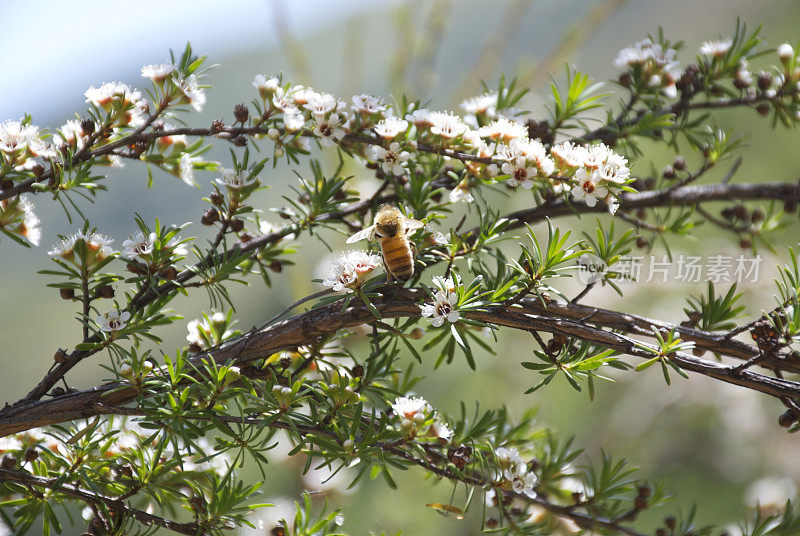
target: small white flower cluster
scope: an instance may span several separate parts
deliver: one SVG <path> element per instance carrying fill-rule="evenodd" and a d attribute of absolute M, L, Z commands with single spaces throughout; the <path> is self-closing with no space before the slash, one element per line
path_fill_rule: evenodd
<path fill-rule="evenodd" d="M 445 422 L 438 418 L 437 413 L 423 397 L 403 397 L 397 397 L 391 407 L 393 412 L 399 419 L 399 425 L 409 439 L 421 436 L 431 436 L 448 442 L 454 433 Z"/>
<path fill-rule="evenodd" d="M 330 287 L 337 292 L 341 291 L 345 288 L 357 288 L 361 285 L 368 274 L 381 265 L 381 256 L 368 253 L 364 251 L 349 251 L 341 254 L 329 267 L 328 275 L 323 281 L 323 285 Z"/>
<path fill-rule="evenodd" d="M 38 165 L 42 164 L 44 160 L 57 158 L 58 153 L 55 147 L 41 136 L 39 128 L 33 125 L 18 121 L 7 120 L 0 124 L 0 164 L 4 167 L 12 167 L 16 171 L 29 171 Z"/>
<path fill-rule="evenodd" d="M 145 111 L 148 107 L 147 99 L 143 99 L 140 91 L 124 83 L 118 82 L 105 82 L 98 88 L 92 86 L 85 91 L 86 102 L 91 104 L 107 113 L 116 113 L 115 128 L 126 127 L 137 128 L 145 124 L 147 118 Z"/>
<path fill-rule="evenodd" d="M 14 198 L 0 200 L 0 227 L 6 231 L 15 234 L 28 240 L 32 245 L 37 246 L 40 244 L 41 236 L 41 230 L 39 226 L 40 221 L 34 212 L 34 206 L 29 200 L 27 194 L 23 194 Z"/>
<path fill-rule="evenodd" d="M 499 447 L 495 451 L 495 455 L 497 459 L 499 472 L 501 477 L 510 483 L 512 490 L 516 493 L 525 495 L 531 498 L 535 498 L 537 494 L 533 489 L 537 481 L 536 475 L 533 472 L 528 470 L 527 464 L 523 462 L 516 448 Z"/>
<path fill-rule="evenodd" d="M 607 146 L 601 143 L 586 147 L 567 142 L 554 146 L 551 150 L 559 176 L 572 177 L 576 184 L 572 189 L 571 193 L 576 200 L 585 202 L 589 207 L 594 207 L 599 199 L 603 199 L 608 206 L 611 213 L 615 213 L 619 205 L 614 196 L 621 191 L 621 186 L 630 181 L 630 171 L 627 165 L 627 159 L 615 153 Z"/>
<path fill-rule="evenodd" d="M 115 253 L 111 247 L 113 240 L 109 237 L 95 232 L 91 233 L 86 233 L 79 231 L 71 235 L 66 236 L 57 244 L 52 247 L 48 254 L 53 257 L 58 257 L 77 265 L 75 258 L 75 246 L 80 241 L 84 242 L 87 252 L 87 263 L 91 265 L 99 263 L 111 255 Z"/>
<path fill-rule="evenodd" d="M 669 98 L 677 97 L 676 81 L 681 77 L 680 63 L 676 60 L 677 50 L 670 48 L 665 48 L 647 38 L 630 47 L 621 50 L 614 62 L 615 66 L 623 68 L 631 68 L 638 71 L 649 87 L 658 88 Z"/>

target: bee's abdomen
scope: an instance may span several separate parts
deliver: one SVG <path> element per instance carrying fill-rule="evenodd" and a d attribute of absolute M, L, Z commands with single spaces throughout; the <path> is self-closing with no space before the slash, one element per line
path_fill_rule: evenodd
<path fill-rule="evenodd" d="M 384 261 L 387 269 L 391 275 L 400 280 L 407 280 L 413 275 L 414 267 L 413 254 L 408 239 L 403 235 L 385 238 L 381 244 Z"/>

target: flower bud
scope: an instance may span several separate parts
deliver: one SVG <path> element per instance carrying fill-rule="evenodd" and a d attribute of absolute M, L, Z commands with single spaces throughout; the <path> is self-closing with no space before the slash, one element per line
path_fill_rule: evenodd
<path fill-rule="evenodd" d="M 74 299 L 75 296 L 74 289 L 70 288 L 61 288 L 60 290 L 59 288 L 60 297 L 65 300 L 70 300 Z"/>
<path fill-rule="evenodd" d="M 274 128 L 270 128 L 267 133 L 268 137 L 273 140 L 277 140 L 280 136 L 280 132 L 276 129 Z"/>
<path fill-rule="evenodd" d="M 788 43 L 784 43 L 777 47 L 777 52 L 780 60 L 784 65 L 788 65 L 794 56 L 794 51 L 792 46 Z"/>
<path fill-rule="evenodd" d="M 672 167 L 676 170 L 681 171 L 686 169 L 686 162 L 683 156 L 677 156 L 672 165 Z"/>
<path fill-rule="evenodd" d="M 414 340 L 419 340 L 423 338 L 425 334 L 425 330 L 424 329 L 419 327 L 415 327 L 415 328 L 411 330 L 407 336 L 407 338 Z"/>
<path fill-rule="evenodd" d="M 276 259 L 271 262 L 268 267 L 271 271 L 275 273 L 279 273 L 282 272 L 283 266 L 282 262 L 281 261 Z"/>
<path fill-rule="evenodd" d="M 120 368 L 120 375 L 125 378 L 129 380 L 133 377 L 133 372 L 132 367 L 128 364 L 123 364 Z"/>

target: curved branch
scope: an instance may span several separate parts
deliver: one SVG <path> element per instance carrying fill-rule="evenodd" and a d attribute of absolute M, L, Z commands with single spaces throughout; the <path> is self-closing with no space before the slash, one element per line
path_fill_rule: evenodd
<path fill-rule="evenodd" d="M 557 305 L 543 314 L 529 303 L 522 303 L 508 311 L 502 305 L 489 307 L 485 310 L 465 313 L 466 318 L 525 331 L 540 331 L 580 339 L 636 357 L 651 358 L 655 355 L 641 347 L 656 348 L 627 335 L 591 326 L 584 322 L 605 323 L 619 329 L 626 327 L 639 336 L 645 325 L 674 329 L 667 324 L 654 323 L 640 317 L 573 304 L 567 306 Z M 193 357 L 195 364 L 206 358 L 212 358 L 220 364 L 233 361 L 241 367 L 279 351 L 309 344 L 322 337 L 349 328 L 374 322 L 374 318 L 368 308 L 362 305 L 353 305 L 343 310 L 340 300 L 330 304 L 310 310 L 264 328 L 250 331 L 220 347 Z M 141 393 L 126 383 L 109 382 L 90 389 L 58 396 L 48 400 L 24 401 L 0 410 L 0 437 L 37 427 L 114 412 L 113 407 L 126 404 L 149 393 Z M 776 378 L 698 357 L 684 352 L 679 352 L 670 357 L 674 363 L 685 370 L 777 397 L 800 398 L 800 382 Z M 420 318 L 420 303 L 427 299 L 427 293 L 419 289 L 401 289 L 386 287 L 391 297 L 381 296 L 371 300 L 383 318 Z M 695 330 L 674 327 L 718 353 L 744 358 L 751 351 L 747 345 Z M 581 312 L 586 312 L 585 318 L 576 319 Z M 569 313 L 558 314 L 559 308 Z"/>
<path fill-rule="evenodd" d="M 0 481 L 12 482 L 26 486 L 47 489 L 81 501 L 87 504 L 102 504 L 112 511 L 129 515 L 146 526 L 158 526 L 180 534 L 195 536 L 205 534 L 201 526 L 195 523 L 180 523 L 136 509 L 116 498 L 85 490 L 70 484 L 59 482 L 59 479 L 50 479 L 37 476 L 25 472 L 9 469 L 0 468 Z"/>

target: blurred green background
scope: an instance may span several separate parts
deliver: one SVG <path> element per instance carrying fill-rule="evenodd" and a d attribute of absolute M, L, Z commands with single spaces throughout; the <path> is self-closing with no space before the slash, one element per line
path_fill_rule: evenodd
<path fill-rule="evenodd" d="M 559 76 L 567 60 L 601 81 L 616 78 L 613 60 L 619 50 L 662 28 L 671 40 L 685 40 L 686 46 L 679 56 L 685 66 L 702 41 L 730 35 L 739 16 L 752 27 L 762 22 L 770 45 L 800 39 L 800 4 L 794 0 L 755 2 L 744 0 L 640 2 L 567 0 L 511 1 L 325 1 L 139 2 L 126 16 L 110 3 L 1 2 L 8 15 L 0 25 L 0 48 L 7 51 L 27 41 L 27 52 L 0 54 L 0 120 L 17 119 L 29 111 L 36 125 L 56 127 L 83 109 L 83 89 L 115 78 L 142 87 L 139 69 L 144 64 L 163 62 L 170 48 L 179 51 L 188 41 L 218 67 L 211 72 L 207 108 L 187 122 L 201 126 L 219 118 L 231 123 L 233 106 L 254 97 L 253 75 L 284 73 L 285 78 L 345 98 L 360 92 L 429 99 L 431 108 L 457 110 L 461 99 L 481 92 L 480 79 L 493 87 L 499 74 L 520 75 L 520 84 L 534 89 L 523 102 L 534 118 L 546 117 L 548 70 Z M 518 417 L 527 408 L 538 408 L 539 422 L 564 438 L 571 436 L 595 458 L 602 449 L 633 461 L 652 482 L 663 481 L 682 510 L 698 504 L 698 520 L 723 525 L 736 519 L 754 493 L 763 502 L 792 493 L 799 475 L 796 439 L 777 426 L 779 404 L 761 395 L 694 375 L 667 388 L 657 370 L 616 375 L 616 383 L 599 384 L 594 402 L 559 382 L 528 396 L 522 393 L 539 379 L 518 364 L 530 358 L 532 339 L 502 332 L 497 357 L 481 356 L 475 373 L 462 360 L 434 372 L 429 365 L 418 391 L 442 411 L 456 413 L 459 401 L 489 409 L 506 403 Z M 13 402 L 39 380 L 57 347 L 71 348 L 80 338 L 75 307 L 44 286 L 46 278 L 35 273 L 50 266 L 46 253 L 58 233 L 72 233 L 78 224 L 70 224 L 57 204 L 42 196 L 34 200 L 43 226 L 42 247 L 25 250 L 5 240 L 0 246 L 0 352 L 2 399 Z M 432 486 L 417 470 L 398 476 L 400 490 L 392 493 L 382 480 L 361 483 L 353 493 L 342 493 L 342 487 L 297 477 L 302 461 L 277 456 L 262 490 L 267 498 L 283 503 L 307 488 L 345 508 L 345 526 L 353 535 L 374 532 L 453 535 L 475 533 L 480 524 L 480 507 L 463 520 L 442 517 L 424 504 L 447 501 L 452 489 L 446 484 Z M 175 177 L 159 174 L 151 191 L 146 190 L 146 168 L 129 163 L 124 170 L 110 170 L 109 187 L 85 213 L 101 231 L 114 237 L 117 248 L 133 229 L 135 213 L 151 223 L 157 215 L 164 223 L 196 222 L 186 232 L 205 240 L 210 231 L 198 224 L 212 174 L 197 177 L 203 191 L 190 190 Z M 797 180 L 800 158 L 796 131 L 771 131 L 769 121 L 748 110 L 721 115 L 719 125 L 751 133 L 737 181 Z M 318 275 L 317 261 L 329 252 L 304 236 L 295 267 L 275 277 L 275 289 L 232 287 L 240 329 L 261 323 L 289 303 L 321 287 L 309 281 Z M 627 285 L 624 299 L 607 288 L 595 289 L 584 302 L 679 322 L 685 296 L 703 291 L 704 284 Z M 746 285 L 744 299 L 752 316 L 771 306 L 773 266 L 788 258 L 782 245 L 773 253 L 765 249 L 759 282 Z M 674 253 L 740 255 L 736 239 L 702 228 L 696 241 L 670 241 Z M 272 188 L 260 193 L 257 208 L 280 207 L 295 177 L 283 163 L 261 177 Z M 99 356 L 75 369 L 69 380 L 73 387 L 85 387 L 104 378 Z M 652 147 L 633 168 L 634 175 L 646 175 L 670 162 L 673 155 Z M 209 307 L 204 295 L 175 300 L 175 309 L 189 321 Z M 166 351 L 184 343 L 185 324 L 163 330 Z M 45 8 L 50 10 L 35 30 L 42 40 L 25 33 L 26 21 Z M 556 221 L 578 234 L 594 224 L 588 219 Z M 497 198 L 507 211 L 525 207 L 529 197 Z M 799 228 L 795 219 L 778 244 L 794 244 Z M 228 147 L 220 143 L 208 158 L 227 164 Z M 369 188 L 369 174 L 352 164 L 347 171 Z M 313 153 L 333 168 L 336 152 Z M 713 171 L 705 180 L 720 179 L 729 163 Z M 343 246 L 343 237 L 325 235 L 335 247 Z M 563 290 L 572 295 L 579 286 L 567 280 Z M 247 534 L 269 534 L 267 527 Z"/>

